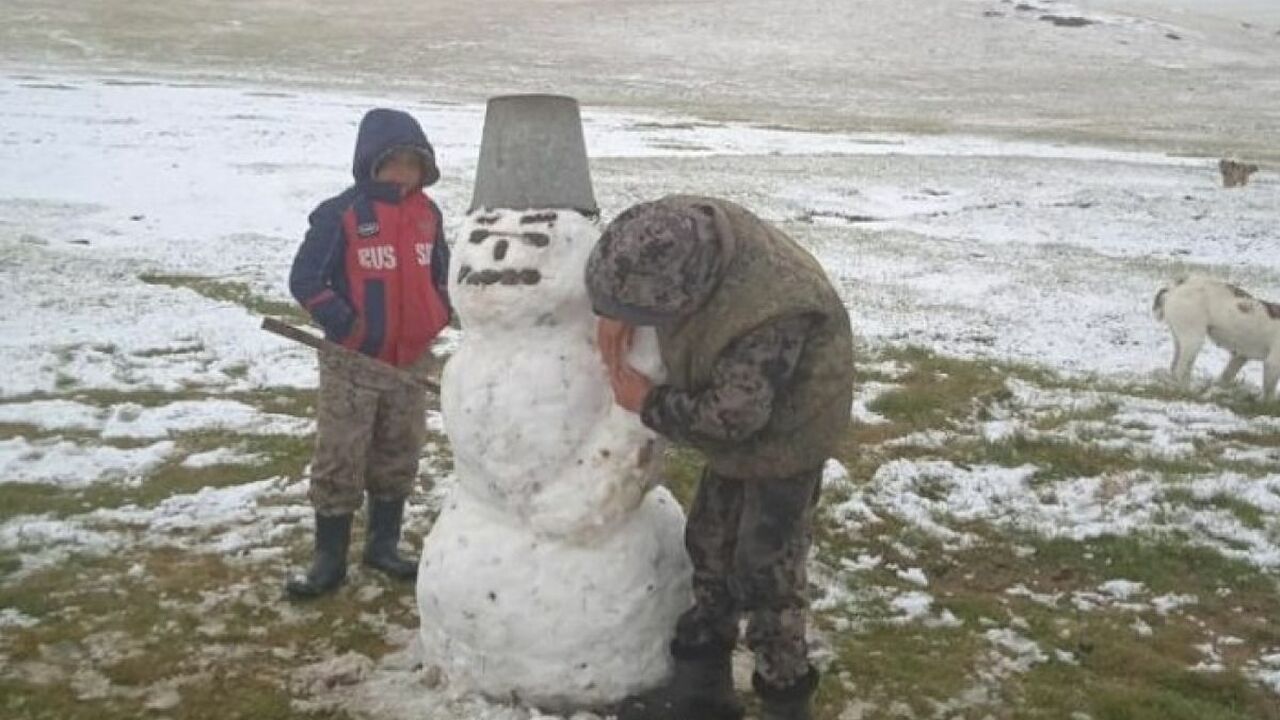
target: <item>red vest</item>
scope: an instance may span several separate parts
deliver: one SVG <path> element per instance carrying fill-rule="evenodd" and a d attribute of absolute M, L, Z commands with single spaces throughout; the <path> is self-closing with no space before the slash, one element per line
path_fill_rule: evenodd
<path fill-rule="evenodd" d="M 448 310 L 433 286 L 431 267 L 432 251 L 440 221 L 437 208 L 419 191 L 402 198 L 399 203 L 371 201 L 376 223 L 359 223 L 355 207 L 348 208 L 342 217 L 346 246 L 345 268 L 349 296 L 358 317 L 355 329 L 341 344 L 399 367 L 409 366 L 419 359 L 448 322 Z"/>

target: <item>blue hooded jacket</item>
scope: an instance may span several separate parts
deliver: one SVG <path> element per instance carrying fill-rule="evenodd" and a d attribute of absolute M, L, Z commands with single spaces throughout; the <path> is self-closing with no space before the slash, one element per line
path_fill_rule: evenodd
<path fill-rule="evenodd" d="M 429 261 L 431 283 L 448 316 L 451 312 L 446 291 L 450 251 L 444 238 L 442 214 L 433 200 L 418 192 L 402 198 L 396 185 L 373 180 L 379 166 L 395 149 L 410 148 L 422 155 L 424 171 L 423 188 L 436 182 L 440 176 L 433 149 L 417 120 L 405 112 L 383 108 L 368 111 L 359 125 L 352 165 L 354 184 L 338 196 L 323 201 L 309 216 L 310 226 L 294 260 L 289 281 L 291 293 L 310 313 L 331 341 L 347 344 L 357 326 L 365 336 L 354 347 L 372 356 L 386 355 L 388 344 L 394 342 L 397 328 L 389 325 L 415 322 L 415 318 L 399 318 L 394 309 L 378 302 L 353 302 L 353 294 L 364 300 L 364 287 L 351 287 L 360 270 L 350 266 L 349 244 L 372 238 L 381 239 L 394 228 L 381 229 L 378 219 L 397 207 L 415 204 L 414 195 L 423 196 L 435 223 Z M 401 258 L 400 263 L 410 262 L 411 258 Z"/>

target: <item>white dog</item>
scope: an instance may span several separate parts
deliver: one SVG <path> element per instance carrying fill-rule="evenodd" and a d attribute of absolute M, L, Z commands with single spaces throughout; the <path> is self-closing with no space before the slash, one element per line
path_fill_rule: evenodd
<path fill-rule="evenodd" d="M 1184 388 L 1189 382 L 1191 369 L 1207 335 L 1214 343 L 1230 352 L 1231 357 L 1218 382 L 1225 385 L 1232 382 L 1244 364 L 1250 360 L 1261 360 L 1264 366 L 1263 400 L 1270 400 L 1280 374 L 1280 305 L 1257 299 L 1239 287 L 1206 277 L 1193 276 L 1179 279 L 1159 291 L 1155 297 L 1153 310 L 1156 318 L 1167 323 L 1173 334 L 1175 348 L 1171 371 L 1174 380 Z"/>

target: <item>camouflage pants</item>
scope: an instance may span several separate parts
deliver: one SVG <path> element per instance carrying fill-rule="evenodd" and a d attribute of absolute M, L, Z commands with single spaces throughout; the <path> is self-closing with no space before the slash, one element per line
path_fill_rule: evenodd
<path fill-rule="evenodd" d="M 705 469 L 687 524 L 686 545 L 694 567 L 695 606 L 683 615 L 677 624 L 676 643 L 689 648 L 737 644 L 739 620 L 744 611 L 748 616 L 747 642 L 755 656 L 757 673 L 771 686 L 788 687 L 809 673 L 808 649 L 805 634 L 808 603 L 806 563 L 812 540 L 812 519 L 820 491 L 821 468 L 786 478 L 748 481 L 725 478 Z"/>
<path fill-rule="evenodd" d="M 417 474 L 420 451 L 425 441 L 426 396 L 422 392 L 335 354 L 321 353 L 316 443 L 312 463 L 309 497 L 317 513 L 325 515 L 351 514 L 362 505 L 364 492 L 380 499 L 404 499 L 411 491 Z M 422 373 L 431 360 L 429 355 L 411 370 Z"/>

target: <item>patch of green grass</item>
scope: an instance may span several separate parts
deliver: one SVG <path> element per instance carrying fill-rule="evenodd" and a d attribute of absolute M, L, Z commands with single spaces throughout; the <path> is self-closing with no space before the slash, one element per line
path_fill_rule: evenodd
<path fill-rule="evenodd" d="M 227 400 L 238 401 L 266 412 L 294 415 L 300 417 L 311 417 L 314 413 L 316 391 L 312 388 L 284 387 L 270 387 L 251 391 L 223 392 L 201 387 L 188 387 L 176 390 L 149 388 L 121 389 L 89 388 L 54 393 L 40 392 L 8 398 L 3 404 L 13 404 L 46 400 L 70 400 L 101 408 L 109 408 L 122 404 L 133 404 L 145 407 L 157 407 L 184 401 Z M 0 426 L 41 434 L 51 434 L 30 424 L 0 425 Z M 68 431 L 59 430 L 52 434 L 67 435 Z"/>
<path fill-rule="evenodd" d="M 315 720 L 339 720 L 347 717 L 345 713 L 327 711 L 302 713 L 291 707 L 289 695 L 276 683 L 244 673 L 224 669 L 216 671 L 207 681 L 184 690 L 184 702 L 181 711 L 174 716 L 176 720 L 221 720 L 225 718 L 241 718 L 245 720 L 289 720 L 300 717 L 311 718 Z M 234 698 L 229 703 L 225 698 Z"/>
<path fill-rule="evenodd" d="M 869 409 L 898 424 L 907 426 L 913 431 L 931 428 L 945 429 L 970 416 L 985 404 L 1008 396 L 1004 384 L 1006 375 L 988 364 L 942 357 L 918 348 L 910 348 L 888 354 L 887 358 L 908 364 L 911 368 L 895 381 L 902 386 L 885 393 L 868 404 Z"/>
<path fill-rule="evenodd" d="M 89 512 L 95 508 L 91 495 L 85 492 L 65 490 L 57 486 L 44 483 L 32 483 L 13 482 L 5 484 L 4 495 L 4 503 L 0 507 L 0 520 L 5 520 L 19 515 L 52 513 L 60 517 L 80 512 Z"/>
<path fill-rule="evenodd" d="M 1033 425 L 1039 431 L 1046 432 L 1061 428 L 1069 423 L 1076 422 L 1102 422 L 1108 420 L 1114 416 L 1118 410 L 1118 405 L 1113 401 L 1102 403 L 1095 407 L 1083 410 L 1065 410 L 1051 413 L 1036 420 Z"/>
<path fill-rule="evenodd" d="M 952 448 L 953 456 L 966 464 L 990 463 L 1008 467 L 1017 467 L 1029 464 L 1037 467 L 1036 478 L 1044 480 L 1083 477 L 1093 477 L 1142 469 L 1168 476 L 1185 476 L 1211 471 L 1215 466 L 1203 458 L 1169 459 L 1138 456 L 1132 452 L 1108 449 L 1092 443 L 1078 443 L 1048 438 L 1033 438 L 1017 435 L 999 443 L 970 443 Z"/>
<path fill-rule="evenodd" d="M 1103 537 L 1083 542 L 1044 538 L 976 524 L 955 527 L 980 538 L 969 550 L 945 551 L 930 537 L 910 539 L 909 527 L 892 518 L 875 525 L 867 536 L 855 537 L 822 515 L 817 529 L 818 559 L 829 567 L 860 552 L 881 556 L 885 563 L 925 569 L 936 612 L 949 611 L 964 623 L 960 628 L 927 628 L 918 624 L 848 631 L 836 631 L 835 618 L 857 619 L 862 607 L 821 612 L 814 620 L 839 647 L 832 673 L 850 672 L 852 692 L 828 676 L 820 693 L 821 717 L 837 718 L 850 700 L 870 700 L 878 706 L 866 718 L 896 718 L 888 709 L 893 702 L 904 702 L 920 717 L 932 716 L 933 702 L 953 699 L 989 668 L 985 628 L 1014 626 L 1051 658 L 1025 675 L 1012 674 L 993 685 L 996 717 L 1059 718 L 1083 710 L 1095 717 L 1190 717 L 1276 719 L 1274 696 L 1242 676 L 1240 662 L 1268 651 L 1280 642 L 1280 631 L 1267 620 L 1280 615 L 1280 593 L 1275 578 L 1244 562 L 1164 536 Z M 1126 609 L 1078 610 L 1070 600 L 1072 591 L 1095 593 L 1103 582 L 1116 579 L 1133 580 L 1147 586 L 1138 603 L 1169 593 L 1194 595 L 1196 602 L 1165 617 L 1150 611 L 1141 614 L 1154 629 L 1152 637 L 1139 637 L 1131 627 L 1137 613 Z M 1244 639 L 1221 674 L 1206 675 L 1189 670 L 1203 658 L 1195 646 L 1216 635 Z M 858 583 L 907 589 L 884 565 L 856 576 Z M 1063 597 L 1054 608 L 1005 591 L 1020 583 L 1039 593 L 1059 593 Z M 1080 660 L 1079 666 L 1056 660 L 1054 649 L 1068 650 Z M 948 648 L 930 647 L 928 638 L 945 637 Z M 907 544 L 915 553 L 904 559 L 896 548 Z M 858 663 L 873 667 L 857 671 Z"/>
<path fill-rule="evenodd" d="M 72 490 L 41 483 L 9 483 L 4 486 L 4 503 L 0 505 L 0 520 L 24 514 L 50 514 L 61 517 L 88 512 L 98 508 L 115 508 L 131 505 L 151 507 L 174 495 L 194 492 L 206 487 L 225 487 L 277 476 L 298 477 L 311 457 L 313 439 L 309 436 L 245 436 L 217 431 L 185 434 L 176 437 L 180 452 L 146 476 L 140 484 L 132 485 L 115 482 L 103 482 Z M 242 447 L 246 453 L 263 455 L 262 459 L 253 463 L 193 468 L 183 467 L 181 463 L 188 455 L 222 447 Z"/>
<path fill-rule="evenodd" d="M 207 276 L 151 274 L 141 274 L 138 279 L 147 284 L 189 289 L 209 299 L 236 304 L 255 314 L 285 318 L 304 325 L 308 320 L 305 312 L 294 303 L 269 299 L 257 294 L 244 282 L 221 280 Z"/>
<path fill-rule="evenodd" d="M 104 703 L 80 702 L 68 683 L 63 682 L 50 685 L 29 683 L 19 680 L 0 677 L 0 710 L 6 718 L 16 720 L 100 720 L 113 717 L 124 718 L 123 712 L 110 713 L 103 707 Z"/>
<path fill-rule="evenodd" d="M 222 431 L 206 431 L 176 436 L 182 458 L 176 458 L 148 476 L 147 484 L 155 483 L 162 486 L 194 488 L 212 486 L 218 487 L 245 482 L 244 476 L 247 470 L 256 479 L 279 476 L 298 477 L 310 457 L 314 442 L 312 436 L 266 435 L 243 435 Z M 183 468 L 180 461 L 189 455 L 226 447 L 242 448 L 246 453 L 262 456 L 258 461 L 245 465 L 218 465 L 202 468 Z"/>
<path fill-rule="evenodd" d="M 958 695 L 972 683 L 971 673 L 984 646 L 981 638 L 965 628 L 926 628 L 917 624 L 905 625 L 882 624 L 857 633 L 849 633 L 837 638 L 833 648 L 835 655 L 815 699 L 815 715 L 820 718 L 838 718 L 849 700 L 854 698 L 885 704 L 896 701 L 910 707 L 917 717 L 932 717 L 935 702 L 943 702 Z M 855 689 L 852 698 L 839 680 L 843 675 Z"/>
<path fill-rule="evenodd" d="M 94 617 L 119 610 L 116 598 L 118 586 L 108 578 L 125 570 L 122 559 L 108 557 L 72 556 L 55 567 L 42 570 L 26 576 L 17 582 L 7 581 L 0 585 L 0 607 L 9 607 L 43 621 L 34 628 L 9 629 L 8 650 L 11 657 L 18 659 L 32 659 L 37 657 L 40 644 L 78 638 L 93 621 Z"/>
<path fill-rule="evenodd" d="M 34 440 L 59 438 L 83 441 L 87 440 L 100 441 L 97 433 L 85 430 L 65 430 L 51 431 L 33 424 L 23 423 L 8 423 L 0 422 L 0 440 L 19 438 Z"/>
<path fill-rule="evenodd" d="M 1168 402 L 1186 402 L 1218 405 L 1245 417 L 1268 416 L 1280 416 L 1280 399 L 1264 403 L 1253 393 L 1240 386 L 1225 388 L 1213 386 L 1208 390 L 1184 389 L 1165 381 L 1151 381 L 1125 382 L 1103 377 L 1060 378 L 1053 384 L 1060 387 L 1114 393 L 1152 400 Z"/>
<path fill-rule="evenodd" d="M 156 438 L 120 437 L 103 438 L 95 431 L 79 429 L 66 429 L 50 430 L 34 425 L 22 423 L 0 423 L 0 440 L 16 438 L 20 437 L 33 442 L 50 442 L 65 441 L 104 446 L 125 450 L 145 447 L 156 442 Z M 41 452 L 37 447 L 36 452 Z"/>
<path fill-rule="evenodd" d="M 12 552 L 4 551 L 0 551 L 0 582 L 3 582 L 4 577 L 17 571 L 23 566 L 20 557 Z"/>
<path fill-rule="evenodd" d="M 1263 434 L 1247 432 L 1239 432 L 1218 436 L 1218 440 L 1236 442 L 1244 444 L 1261 447 L 1272 448 L 1280 447 L 1280 433 L 1273 433 Z"/>
<path fill-rule="evenodd" d="M 1130 535 L 1126 536 L 1104 536 L 1081 542 L 1064 539 L 1046 539 L 1030 536 L 1021 538 L 1023 543 L 1036 549 L 1034 557 L 1037 565 L 1054 568 L 1057 576 L 1080 578 L 1085 584 L 1120 578 L 1142 582 L 1155 594 L 1175 593 L 1199 595 L 1202 603 L 1213 603 L 1218 588 L 1232 588 L 1236 594 L 1256 593 L 1269 594 L 1275 590 L 1275 580 L 1243 561 L 1226 557 L 1211 549 L 1194 546 L 1171 537 Z M 1280 610 L 1280 596 L 1275 601 Z"/>
<path fill-rule="evenodd" d="M 1170 502 L 1193 507 L 1209 507 L 1221 509 L 1231 513 L 1245 526 L 1254 529 L 1265 529 L 1266 525 L 1265 514 L 1258 507 L 1238 498 L 1223 494 L 1218 494 L 1203 500 L 1197 498 L 1187 490 L 1181 489 L 1175 489 L 1167 492 L 1165 498 Z"/>
<path fill-rule="evenodd" d="M 665 467 L 665 486 L 669 489 L 686 512 L 691 507 L 705 463 L 703 456 L 696 451 L 686 448 L 670 448 L 667 452 Z"/>
<path fill-rule="evenodd" d="M 303 620 L 284 616 L 285 601 L 262 585 L 262 568 L 228 563 L 214 555 L 195 555 L 174 549 L 134 550 L 128 556 L 98 559 L 74 558 L 61 566 L 34 573 L 17 584 L 0 585 L 0 606 L 13 607 L 42 621 L 34 627 L 2 630 L 6 660 L 51 662 L 63 678 L 52 685 L 35 685 L 11 678 L 0 681 L 5 718 L 134 718 L 148 715 L 142 706 L 147 696 L 130 694 L 160 681 L 182 676 L 181 704 L 165 715 L 176 720 L 243 718 L 344 717 L 339 713 L 302 714 L 292 708 L 288 681 L 291 670 L 330 652 L 352 650 L 377 658 L 389 649 L 385 638 L 363 618 L 376 617 L 410 627 L 414 612 L 401 601 L 406 585 L 391 586 L 375 601 L 359 602 L 354 597 L 352 582 L 327 603 L 309 606 L 323 611 Z M 77 701 L 68 679 L 72 672 L 95 669 L 125 694 L 98 701 Z M 120 633 L 136 650 L 113 657 L 89 653 L 89 637 L 103 633 Z M 274 648 L 292 648 L 296 652 L 282 660 Z M 231 662 L 219 654 L 231 649 L 238 651 Z M 211 619 L 221 630 L 208 630 Z M 46 650 L 61 649 L 52 659 Z M 363 576 L 364 583 L 381 581 Z"/>
<path fill-rule="evenodd" d="M 1004 384 L 1008 371 L 997 364 L 941 357 L 921 347 L 889 348 L 864 359 L 868 362 L 893 361 L 904 367 L 904 373 L 887 381 L 899 386 L 886 392 L 870 402 L 868 408 L 886 418 L 887 422 L 875 424 L 852 424 L 845 438 L 836 449 L 835 456 L 848 469 L 854 483 L 868 481 L 880 464 L 886 461 L 915 455 L 934 456 L 934 451 L 901 447 L 890 450 L 880 447 L 884 442 L 913 433 L 930 429 L 949 430 L 962 426 L 983 415 L 992 404 L 1001 402 L 1009 396 Z M 875 373 L 855 373 L 855 384 Z"/>
<path fill-rule="evenodd" d="M 205 349 L 202 343 L 178 345 L 146 349 L 131 353 L 133 357 L 148 358 L 161 357 L 191 354 L 200 352 Z"/>
<path fill-rule="evenodd" d="M 1095 717 L 1153 718 L 1276 718 L 1276 707 L 1268 691 L 1249 682 L 1235 665 L 1218 674 L 1197 673 L 1189 669 L 1203 658 L 1195 647 L 1213 635 L 1242 637 L 1241 656 L 1256 656 L 1277 642 L 1276 634 L 1267 627 L 1266 618 L 1280 611 L 1280 596 L 1275 595 L 1273 579 L 1247 564 L 1167 538 L 1132 536 L 1100 538 L 1086 542 L 1021 538 L 1037 551 L 1032 555 L 1019 555 L 988 546 L 956 558 L 964 574 L 938 577 L 932 588 L 943 598 L 938 603 L 966 621 L 974 615 L 965 606 L 977 606 L 979 616 L 1001 618 L 994 605 L 1000 603 L 1026 623 L 1023 633 L 1049 652 L 1056 648 L 1072 651 L 1081 664 L 1048 663 L 1015 680 L 1023 694 L 1016 717 L 1066 717 L 1071 711 L 1083 710 Z M 1052 609 L 1028 599 L 999 594 L 1001 588 L 1020 582 L 1037 592 L 1096 592 L 1098 585 L 1113 578 L 1142 582 L 1148 590 L 1137 601 L 1169 593 L 1195 595 L 1196 603 L 1168 616 L 1144 613 L 1154 630 L 1150 637 L 1139 637 L 1132 628 L 1133 611 L 1117 609 L 1075 610 L 1066 598 Z M 1220 595 L 1221 588 L 1232 588 L 1229 597 Z"/>
<path fill-rule="evenodd" d="M 1097 374 L 1065 375 L 1044 367 L 1028 363 L 1003 361 L 942 359 L 947 362 L 965 364 L 983 368 L 996 375 L 1019 379 L 1045 388 L 1110 393 L 1168 402 L 1188 402 L 1217 404 L 1245 417 L 1266 416 L 1280 416 L 1280 398 L 1264 403 L 1253 393 L 1240 386 L 1228 388 L 1213 387 L 1211 391 L 1185 390 L 1166 381 L 1123 381 Z M 915 364 L 922 358 L 937 358 L 930 349 L 917 346 L 905 346 L 885 349 L 877 353 L 877 358 L 896 359 Z"/>
<path fill-rule="evenodd" d="M 222 371 L 228 377 L 234 379 L 242 379 L 248 376 L 249 366 L 247 363 L 237 363 L 235 364 L 224 367 Z"/>
<path fill-rule="evenodd" d="M 317 394 L 315 388 L 273 387 L 250 392 L 223 393 L 215 396 L 219 398 L 239 401 L 252 406 L 264 412 L 290 415 L 298 417 L 309 418 L 315 415 Z"/>
<path fill-rule="evenodd" d="M 1088 652 L 1078 653 L 1080 666 L 1054 664 L 1037 666 L 1022 681 L 1028 706 L 1019 717 L 1058 717 L 1028 710 L 1060 707 L 1064 715 L 1072 710 L 1085 712 L 1100 720 L 1272 720 L 1280 716 L 1278 706 L 1268 692 L 1253 685 L 1238 672 L 1203 673 L 1190 670 L 1197 658 L 1186 652 L 1192 639 L 1183 630 L 1159 631 L 1154 639 L 1138 640 L 1127 629 L 1117 626 L 1106 629 L 1095 627 L 1088 634 Z"/>
<path fill-rule="evenodd" d="M 67 400 L 79 402 L 101 408 L 108 408 L 118 404 L 131 403 L 147 407 L 154 407 L 184 400 L 197 400 L 223 396 L 210 394 L 207 390 L 190 387 L 178 390 L 148 388 L 137 388 L 126 390 L 99 388 L 59 388 L 57 392 L 36 392 L 8 398 L 3 402 L 13 404 L 46 400 Z"/>

